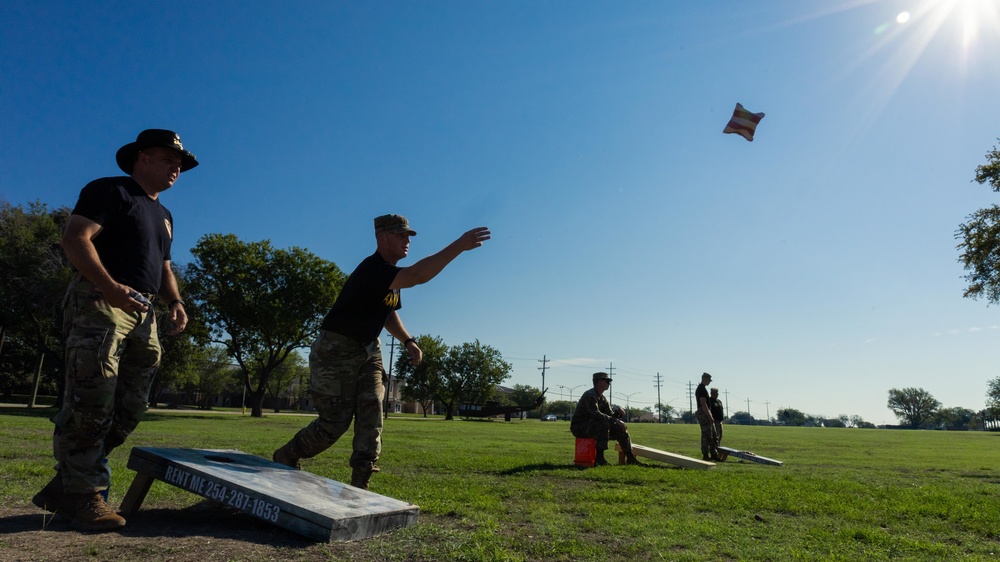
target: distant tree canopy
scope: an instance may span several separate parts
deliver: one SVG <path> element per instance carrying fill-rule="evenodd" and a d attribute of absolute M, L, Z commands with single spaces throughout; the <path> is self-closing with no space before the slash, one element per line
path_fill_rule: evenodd
<path fill-rule="evenodd" d="M 784 408 L 777 411 L 776 418 L 781 424 L 791 426 L 801 426 L 806 424 L 807 416 L 802 412 L 793 408 Z"/>
<path fill-rule="evenodd" d="M 294 349 L 307 346 L 316 336 L 323 317 L 336 298 L 345 279 L 339 267 L 300 248 L 274 249 L 269 242 L 242 242 L 234 235 L 210 234 L 202 237 L 192 251 L 195 260 L 184 273 L 188 283 L 188 298 L 194 302 L 203 316 L 213 342 L 224 345 L 228 353 L 241 367 L 252 410 L 252 417 L 262 417 L 262 404 L 272 373 Z"/>
<path fill-rule="evenodd" d="M 405 399 L 425 400 L 429 397 L 443 409 L 447 419 L 452 419 L 460 401 L 482 404 L 493 397 L 496 387 L 508 378 L 512 366 L 503 360 L 499 351 L 478 341 L 447 347 L 441 339 L 423 335 L 416 338 L 424 356 L 421 364 L 415 367 L 409 364 L 408 355 L 402 350 L 396 362 L 397 377 L 406 385 L 401 392 Z"/>
<path fill-rule="evenodd" d="M 970 215 L 967 222 L 961 224 L 956 232 L 955 237 L 961 240 L 957 247 L 960 252 L 959 261 L 969 273 L 965 277 L 968 284 L 963 296 L 974 299 L 986 298 L 988 303 L 995 304 L 1000 303 L 1000 206 L 995 204 L 989 207 L 981 209 Z M 994 192 L 1000 192 L 1000 151 L 995 147 L 986 154 L 987 163 L 976 168 L 975 181 L 981 184 L 988 184 Z"/>
<path fill-rule="evenodd" d="M 41 385 L 49 391 L 56 389 L 57 375 L 62 373 L 63 339 L 61 328 L 61 305 L 72 270 L 60 247 L 60 241 L 71 211 L 67 206 L 50 211 L 46 205 L 36 201 L 24 207 L 11 205 L 5 201 L 0 201 L 0 334 L 0 389 L 5 395 L 14 391 L 29 392 L 32 387 L 31 380 L 34 375 L 44 372 L 47 383 Z"/>
<path fill-rule="evenodd" d="M 928 392 L 921 388 L 909 388 L 899 389 L 893 388 L 888 391 L 888 401 L 887 406 L 901 422 L 914 429 L 924 427 L 932 420 L 941 404 Z"/>
<path fill-rule="evenodd" d="M 744 412 L 740 411 L 733 414 L 729 417 L 728 422 L 732 424 L 748 425 L 752 425 L 756 424 L 756 419 L 748 412 Z"/>
<path fill-rule="evenodd" d="M 1000 415 L 1000 377 L 996 377 L 988 382 L 987 399 L 986 406 L 992 416 Z"/>

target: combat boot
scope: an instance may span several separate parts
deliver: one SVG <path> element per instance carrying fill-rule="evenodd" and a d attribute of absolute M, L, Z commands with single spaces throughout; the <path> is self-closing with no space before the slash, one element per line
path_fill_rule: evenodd
<path fill-rule="evenodd" d="M 609 464 L 605 457 L 605 450 L 601 450 L 597 452 L 595 459 L 595 466 L 605 466 Z"/>
<path fill-rule="evenodd" d="M 57 471 L 56 475 L 52 479 L 43 489 L 34 495 L 31 501 L 36 506 L 42 509 L 53 513 L 61 517 L 71 517 L 73 514 L 73 506 L 68 505 L 67 499 L 63 485 L 61 473 Z"/>
<path fill-rule="evenodd" d="M 272 460 L 277 463 L 293 468 L 297 470 L 301 470 L 300 456 L 295 453 L 293 442 L 290 441 L 280 448 L 275 451 L 272 456 Z"/>
<path fill-rule="evenodd" d="M 371 467 L 355 467 L 352 471 L 351 486 L 362 489 L 368 490 L 370 479 L 372 474 L 380 471 L 377 466 L 372 465 Z"/>
<path fill-rule="evenodd" d="M 645 466 L 645 463 L 640 462 L 633 453 L 626 453 L 626 465 L 632 465 Z"/>
<path fill-rule="evenodd" d="M 104 501 L 99 492 L 92 492 L 81 494 L 75 494 L 68 496 L 77 508 L 70 523 L 73 528 L 85 531 L 103 532 L 115 530 L 124 526 L 126 522 L 124 518 L 115 513 Z"/>

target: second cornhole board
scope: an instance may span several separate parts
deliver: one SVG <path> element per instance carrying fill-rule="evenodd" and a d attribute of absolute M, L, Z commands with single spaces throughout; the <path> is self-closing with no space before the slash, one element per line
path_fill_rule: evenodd
<path fill-rule="evenodd" d="M 127 467 L 138 472 L 119 509 L 126 517 L 137 512 L 154 480 L 159 480 L 317 541 L 357 540 L 415 524 L 419 513 L 418 506 L 351 486 L 307 472 L 295 469 L 236 450 L 218 450 L 134 447 L 131 452 Z"/>
<path fill-rule="evenodd" d="M 773 459 L 761 456 L 748 451 L 742 451 L 727 447 L 720 446 L 719 450 L 722 455 L 722 460 L 725 460 L 728 455 L 731 455 L 741 459 L 757 463 L 775 466 L 783 466 L 783 462 Z"/>
<path fill-rule="evenodd" d="M 711 462 L 705 461 L 652 448 L 639 445 L 633 443 L 632 448 L 633 454 L 637 456 L 659 461 L 687 468 L 706 470 L 715 468 L 716 464 Z M 615 448 L 619 453 L 619 464 L 625 464 L 625 456 L 619 444 L 616 444 Z"/>

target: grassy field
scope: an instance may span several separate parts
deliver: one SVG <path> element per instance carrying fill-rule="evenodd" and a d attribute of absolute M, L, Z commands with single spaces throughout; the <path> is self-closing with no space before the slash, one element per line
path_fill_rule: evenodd
<path fill-rule="evenodd" d="M 646 467 L 612 466 L 581 470 L 573 465 L 573 441 L 566 422 L 513 421 L 471 421 L 391 417 L 386 422 L 381 472 L 374 477 L 371 490 L 421 506 L 418 525 L 349 546 L 323 545 L 328 559 L 480 561 L 511 560 L 850 560 L 909 559 L 992 560 L 1000 556 L 1000 433 L 726 426 L 725 445 L 785 461 L 783 468 L 731 460 L 710 471 L 686 470 L 650 461 Z M 236 449 L 266 457 L 310 419 L 302 416 L 269 415 L 260 420 L 241 415 L 151 412 L 127 444 L 112 455 L 112 505 L 120 501 L 134 474 L 125 467 L 129 445 Z M 31 495 L 52 476 L 50 410 L 0 409 L 0 500 L 6 505 L 29 505 Z M 698 426 L 635 424 L 630 427 L 635 443 L 700 458 Z M 304 469 L 340 481 L 349 481 L 349 438 L 304 465 Z M 187 507 L 201 501 L 197 496 L 157 481 L 142 507 Z"/>

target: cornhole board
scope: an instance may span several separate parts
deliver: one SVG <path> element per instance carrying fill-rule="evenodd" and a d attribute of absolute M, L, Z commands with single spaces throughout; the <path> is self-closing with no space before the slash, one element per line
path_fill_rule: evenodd
<path fill-rule="evenodd" d="M 717 467 L 715 463 L 701 460 L 656 449 L 639 445 L 633 443 L 632 448 L 633 454 L 637 456 L 668 463 L 686 468 L 706 470 Z M 625 455 L 619 443 L 614 447 L 619 453 L 619 464 L 625 464 Z"/>
<path fill-rule="evenodd" d="M 727 447 L 720 446 L 719 449 L 722 460 L 725 460 L 730 454 L 741 459 L 753 462 L 775 466 L 783 466 L 783 462 L 773 459 L 761 456 L 748 451 L 742 451 Z"/>
<path fill-rule="evenodd" d="M 394 529 L 407 527 L 416 523 L 419 512 L 418 506 L 351 486 L 307 472 L 295 469 L 235 450 L 212 450 L 181 448 L 158 448 L 134 447 L 126 466 L 137 473 L 120 506 L 120 511 L 127 517 L 137 512 L 154 480 L 160 480 L 314 540 L 327 542 L 368 538 Z"/>

